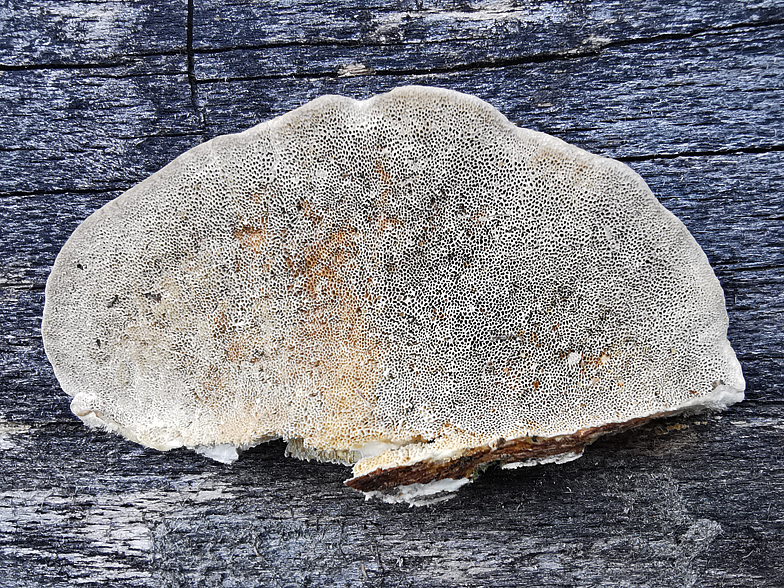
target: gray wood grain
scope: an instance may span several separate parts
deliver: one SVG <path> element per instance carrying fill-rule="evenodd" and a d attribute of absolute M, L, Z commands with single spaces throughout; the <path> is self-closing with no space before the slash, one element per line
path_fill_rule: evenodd
<path fill-rule="evenodd" d="M 778 587 L 784 585 L 784 474 L 780 454 L 784 433 L 784 116 L 784 3 L 766 2 L 507 1 L 295 2 L 214 1 L 58 2 L 6 1 L 0 11 L 0 586 L 395 586 Z M 602 440 L 574 463 L 512 471 L 492 470 L 449 502 L 418 509 L 369 502 L 343 485 L 347 468 L 285 459 L 280 442 L 257 447 L 228 467 L 186 451 L 156 452 L 81 425 L 71 414 L 43 352 L 39 330 L 45 280 L 56 253 L 81 219 L 192 146 L 218 134 L 239 131 L 329 92 L 361 98 L 408 83 L 431 84 L 468 92 L 490 101 L 517 124 L 553 134 L 592 151 L 629 162 L 701 243 L 726 291 L 732 342 L 748 378 L 747 401 L 719 414 L 680 417 Z"/>

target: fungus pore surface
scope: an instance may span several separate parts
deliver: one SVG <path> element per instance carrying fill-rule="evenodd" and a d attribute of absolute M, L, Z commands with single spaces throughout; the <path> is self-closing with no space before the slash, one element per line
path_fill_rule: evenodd
<path fill-rule="evenodd" d="M 349 486 L 389 501 L 422 502 L 447 496 L 492 462 L 528 464 L 571 459 L 598 436 L 686 410 L 717 408 L 742 400 L 745 382 L 729 341 L 723 293 L 704 253 L 681 222 L 657 201 L 641 178 L 623 163 L 593 155 L 550 136 L 516 127 L 486 102 L 451 90 L 408 86 L 364 101 L 329 95 L 242 133 L 218 137 L 193 149 L 87 218 L 63 246 L 48 281 L 42 330 L 46 352 L 74 413 L 89 425 L 105 427 L 154 449 L 188 446 L 221 461 L 232 461 L 241 449 L 275 438 L 289 439 L 289 455 L 354 464 Z"/>

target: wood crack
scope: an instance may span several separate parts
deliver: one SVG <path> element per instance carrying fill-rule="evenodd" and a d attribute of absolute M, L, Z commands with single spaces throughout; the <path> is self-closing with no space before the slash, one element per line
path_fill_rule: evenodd
<path fill-rule="evenodd" d="M 670 33 L 646 37 L 604 42 L 556 52 L 547 52 L 531 55 L 483 59 L 446 66 L 429 67 L 393 68 L 388 69 L 374 68 L 372 72 L 364 75 L 387 76 L 436 75 L 487 69 L 502 69 L 517 66 L 575 60 L 598 56 L 608 48 L 642 45 L 671 40 L 680 40 L 694 37 L 704 34 L 721 34 L 747 28 L 756 28 L 781 25 L 784 21 L 768 21 L 764 23 L 740 23 L 725 27 L 705 27 L 682 33 Z M 275 74 L 265 74 L 250 76 L 233 76 L 217 78 L 213 77 L 197 79 L 196 84 L 224 82 L 250 81 L 298 78 L 316 79 L 321 78 L 338 78 L 340 73 L 336 72 L 290 72 Z M 364 43 L 353 43 L 325 43 L 325 45 L 367 47 L 376 45 Z M 200 54 L 220 53 L 233 50 L 235 48 L 223 48 L 215 50 L 199 49 Z M 317 47 L 323 45 L 314 42 L 304 43 L 281 46 Z M 398 42 L 387 44 L 390 46 L 403 44 Z"/>
<path fill-rule="evenodd" d="M 137 182 L 126 183 L 115 188 L 102 188 L 80 189 L 76 188 L 72 189 L 37 190 L 0 192 L 0 199 L 5 198 L 26 197 L 47 196 L 70 195 L 78 194 L 89 195 L 110 194 L 125 191 L 137 183 Z"/>
<path fill-rule="evenodd" d="M 206 117 L 204 109 L 200 107 L 198 98 L 197 77 L 195 71 L 195 55 L 193 47 L 194 29 L 194 0 L 188 0 L 187 6 L 186 33 L 187 74 L 190 91 L 190 99 L 192 107 L 200 122 L 201 130 L 200 136 L 205 139 L 207 132 Z"/>
<path fill-rule="evenodd" d="M 765 146 L 753 146 L 719 150 L 689 150 L 673 153 L 659 153 L 629 156 L 619 156 L 615 158 L 619 161 L 626 162 L 632 162 L 647 161 L 659 159 L 671 159 L 691 157 L 707 157 L 728 155 L 751 154 L 764 154 L 784 151 L 784 145 L 769 145 Z"/>
<path fill-rule="evenodd" d="M 658 35 L 609 41 L 603 48 L 610 47 L 620 47 L 646 44 L 672 40 L 680 40 L 692 38 L 706 34 L 721 34 L 746 29 L 756 29 L 768 27 L 775 27 L 784 24 L 784 19 L 775 19 L 775 20 L 756 22 L 742 22 L 724 26 L 715 26 L 701 27 L 680 33 L 663 33 Z"/>
<path fill-rule="evenodd" d="M 701 27 L 688 31 L 607 41 L 583 47 L 523 56 L 482 60 L 442 67 L 424 68 L 377 69 L 373 75 L 425 75 L 467 71 L 478 69 L 496 69 L 522 65 L 579 59 L 598 55 L 603 50 L 609 48 L 643 45 L 665 41 L 689 39 L 706 34 L 721 34 L 743 30 L 760 29 L 784 25 L 784 18 L 766 21 L 734 23 L 726 26 Z M 325 78 L 338 77 L 337 72 L 300 72 L 280 74 L 199 79 L 195 73 L 195 55 L 211 55 L 237 51 L 261 51 L 270 49 L 335 47 L 356 48 L 408 46 L 421 46 L 481 41 L 481 38 L 471 37 L 430 40 L 393 41 L 387 42 L 359 39 L 342 40 L 336 39 L 297 40 L 252 44 L 241 44 L 224 47 L 206 47 L 194 48 L 193 43 L 194 19 L 194 0 L 189 0 L 188 9 L 185 53 L 187 60 L 187 73 L 194 101 L 198 84 L 207 83 L 288 78 Z M 0 71 L 71 70 L 125 68 L 142 58 L 182 55 L 182 48 L 166 51 L 127 53 L 121 61 L 78 63 L 0 64 Z"/>
<path fill-rule="evenodd" d="M 4 281 L 0 283 L 0 290 L 6 290 L 16 292 L 24 291 L 29 292 L 43 292 L 45 289 L 45 283 L 37 283 L 18 281 L 20 282 L 8 281 Z"/>
<path fill-rule="evenodd" d="M 358 39 L 334 39 L 296 40 L 250 44 L 241 44 L 224 47 L 209 48 L 209 47 L 193 48 L 194 53 L 201 54 L 217 54 L 235 51 L 251 51 L 271 49 L 292 48 L 344 47 L 349 48 L 384 47 L 398 47 L 432 45 L 448 45 L 464 42 L 468 43 L 482 41 L 483 37 L 473 36 L 467 36 L 423 41 L 419 39 L 413 40 L 377 41 Z M 768 21 L 736 23 L 722 27 L 704 27 L 680 33 L 666 33 L 651 36 L 609 41 L 604 47 L 644 44 L 668 40 L 680 40 L 697 36 L 708 33 L 721 33 L 744 29 L 755 29 L 776 26 L 784 24 L 784 19 Z M 565 52 L 552 55 L 564 55 L 570 52 Z"/>

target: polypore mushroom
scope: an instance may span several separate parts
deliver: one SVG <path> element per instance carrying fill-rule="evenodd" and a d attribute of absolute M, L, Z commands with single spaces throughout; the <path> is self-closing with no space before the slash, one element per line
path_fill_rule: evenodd
<path fill-rule="evenodd" d="M 293 456 L 354 464 L 349 487 L 390 500 L 422 501 L 454 490 L 491 462 L 509 464 L 570 459 L 600 435 L 687 410 L 719 408 L 742 400 L 745 385 L 739 363 L 726 337 L 728 320 L 721 288 L 702 250 L 681 222 L 660 205 L 641 178 L 624 164 L 591 154 L 543 133 L 517 128 L 486 102 L 450 90 L 407 86 L 362 102 L 329 95 L 242 133 L 219 137 L 195 148 L 88 217 L 65 244 L 48 279 L 42 332 L 46 351 L 74 413 L 88 424 L 116 431 L 141 444 L 163 450 L 186 445 L 221 461 L 236 459 L 239 450 L 275 438 L 287 439 Z"/>

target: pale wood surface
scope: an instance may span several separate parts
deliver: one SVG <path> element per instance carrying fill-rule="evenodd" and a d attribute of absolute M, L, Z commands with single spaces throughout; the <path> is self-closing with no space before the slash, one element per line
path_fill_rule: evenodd
<path fill-rule="evenodd" d="M 784 469 L 780 463 L 784 428 L 784 61 L 784 4 L 780 1 L 525 1 L 281 2 L 13 0 L 0 4 L 0 573 L 0 586 L 483 586 L 778 587 L 784 585 Z M 517 124 L 550 133 L 594 152 L 627 161 L 700 241 L 725 289 L 731 324 L 730 337 L 748 376 L 747 401 L 721 414 L 680 418 L 600 441 L 575 463 L 513 471 L 491 471 L 449 503 L 419 509 L 370 503 L 343 485 L 345 467 L 286 460 L 279 442 L 256 448 L 232 466 L 216 464 L 184 450 L 161 454 L 82 426 L 72 415 L 42 351 L 39 329 L 45 279 L 61 243 L 86 216 L 187 149 L 215 135 L 238 131 L 330 92 L 362 98 L 410 82 L 465 90 L 492 103 Z"/>

